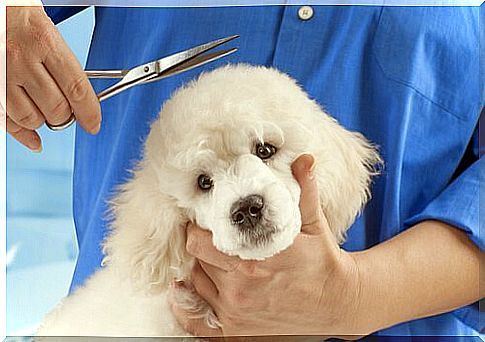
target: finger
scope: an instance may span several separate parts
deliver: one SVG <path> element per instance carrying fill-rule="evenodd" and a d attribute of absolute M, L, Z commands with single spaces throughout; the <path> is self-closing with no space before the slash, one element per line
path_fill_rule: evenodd
<path fill-rule="evenodd" d="M 66 44 L 60 34 L 56 31 L 53 39 L 55 45 L 55 49 L 49 52 L 44 59 L 44 64 L 52 77 L 56 82 L 58 86 L 67 99 L 80 125 L 87 131 L 94 134 L 99 131 L 101 123 L 101 116 L 100 103 L 86 75 L 78 61 Z"/>
<path fill-rule="evenodd" d="M 25 90 L 33 101 L 41 111 L 46 121 L 51 124 L 58 125 L 67 121 L 71 115 L 71 108 L 68 101 L 56 83 L 43 64 L 39 63 L 30 64 L 30 76 L 24 85 Z"/>
<path fill-rule="evenodd" d="M 22 87 L 15 85 L 7 86 L 7 112 L 9 117 L 19 126 L 31 131 L 36 129 L 44 123 L 44 118 L 39 109 Z"/>
<path fill-rule="evenodd" d="M 220 268 L 207 263 L 201 260 L 196 260 L 206 275 L 210 278 L 216 289 L 220 286 L 226 281 L 227 281 L 224 277 L 224 275 L 227 275 L 229 271 L 224 270 Z M 237 264 L 240 266 L 243 262 L 244 261 L 241 261 Z M 234 270 L 238 269 L 236 267 Z"/>
<path fill-rule="evenodd" d="M 190 223 L 187 227 L 187 235 L 186 248 L 189 254 L 200 260 L 204 261 L 204 262 L 219 268 L 225 271 L 232 271 L 236 269 L 240 261 L 240 259 L 236 257 L 226 255 L 216 249 L 212 242 L 212 234 L 208 231 L 202 229 L 194 224 Z"/>
<path fill-rule="evenodd" d="M 182 326 L 184 330 L 195 336 L 202 337 L 213 337 L 222 336 L 222 332 L 220 328 L 212 328 L 207 325 L 204 318 L 190 318 L 190 313 L 182 309 L 174 303 L 171 304 L 171 309 L 178 323 Z"/>
<path fill-rule="evenodd" d="M 293 175 L 299 184 L 301 189 L 300 200 L 300 208 L 302 223 L 302 232 L 310 234 L 317 234 L 321 232 L 321 223 L 323 215 L 320 205 L 320 201 L 316 179 L 313 174 L 313 170 L 315 165 L 315 160 L 313 156 L 309 154 L 304 154 L 300 156 L 293 162 L 292 167 Z"/>
<path fill-rule="evenodd" d="M 217 308 L 218 291 L 215 285 L 210 277 L 206 273 L 199 263 L 196 261 L 192 270 L 191 278 L 192 284 L 198 294 L 210 304 L 213 308 Z"/>
<path fill-rule="evenodd" d="M 41 140 L 39 136 L 36 131 L 29 130 L 18 125 L 14 122 L 8 117 L 7 117 L 6 121 L 7 131 L 12 137 L 22 144 L 27 147 L 34 152 L 42 152 L 42 147 Z"/>

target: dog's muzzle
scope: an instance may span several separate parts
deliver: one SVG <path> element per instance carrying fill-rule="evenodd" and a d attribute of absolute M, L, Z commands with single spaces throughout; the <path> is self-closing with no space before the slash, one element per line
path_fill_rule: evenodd
<path fill-rule="evenodd" d="M 230 212 L 230 216 L 232 223 L 238 230 L 240 235 L 243 240 L 243 244 L 247 246 L 259 246 L 264 245 L 270 242 L 273 234 L 275 233 L 276 229 L 268 219 L 264 217 L 267 211 L 265 207 L 264 198 L 259 195 L 250 195 L 237 201 L 232 206 Z"/>
<path fill-rule="evenodd" d="M 262 217 L 262 213 L 264 206 L 264 200 L 262 196 L 258 195 L 250 195 L 234 203 L 231 208 L 231 215 L 232 223 L 242 229 L 256 227 L 260 222 Z"/>

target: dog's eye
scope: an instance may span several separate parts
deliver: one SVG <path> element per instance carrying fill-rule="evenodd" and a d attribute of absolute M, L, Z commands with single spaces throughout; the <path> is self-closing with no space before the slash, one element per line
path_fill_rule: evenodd
<path fill-rule="evenodd" d="M 263 160 L 271 158 L 276 152 L 278 150 L 273 145 L 266 143 L 259 143 L 256 145 L 256 149 L 255 153 L 259 158 Z"/>
<path fill-rule="evenodd" d="M 209 176 L 203 174 L 198 177 L 198 187 L 202 190 L 207 191 L 211 189 L 213 185 L 213 181 L 212 180 Z"/>

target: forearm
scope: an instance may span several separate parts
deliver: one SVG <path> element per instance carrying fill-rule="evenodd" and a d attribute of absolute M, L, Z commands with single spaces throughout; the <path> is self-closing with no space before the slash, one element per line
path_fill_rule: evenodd
<path fill-rule="evenodd" d="M 433 221 L 425 221 L 411 228 L 392 239 L 365 251 L 352 253 L 359 271 L 360 281 L 360 294 L 359 309 L 355 317 L 361 329 L 368 333 L 382 329 L 402 322 L 446 312 L 477 301 L 484 294 L 479 291 L 479 264 L 484 255 L 468 238 L 464 232 L 441 222 Z"/>

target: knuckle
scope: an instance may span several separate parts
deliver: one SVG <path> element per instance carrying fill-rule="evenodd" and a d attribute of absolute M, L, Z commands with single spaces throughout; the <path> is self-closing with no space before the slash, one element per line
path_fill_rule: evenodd
<path fill-rule="evenodd" d="M 69 99 L 74 102 L 79 102 L 86 98 L 87 92 L 88 92 L 88 88 L 86 82 L 86 77 L 82 75 L 80 75 L 73 79 L 67 88 L 67 94 L 66 94 Z"/>
<path fill-rule="evenodd" d="M 33 42 L 37 49 L 41 51 L 51 51 L 51 49 L 55 49 L 56 45 L 57 33 L 55 28 L 52 23 L 48 20 L 35 20 L 30 26 L 30 35 Z"/>
<path fill-rule="evenodd" d="M 40 120 L 39 116 L 35 113 L 29 113 L 29 114 L 21 116 L 16 120 L 20 126 L 27 128 L 34 129 L 38 127 L 39 121 Z"/>

